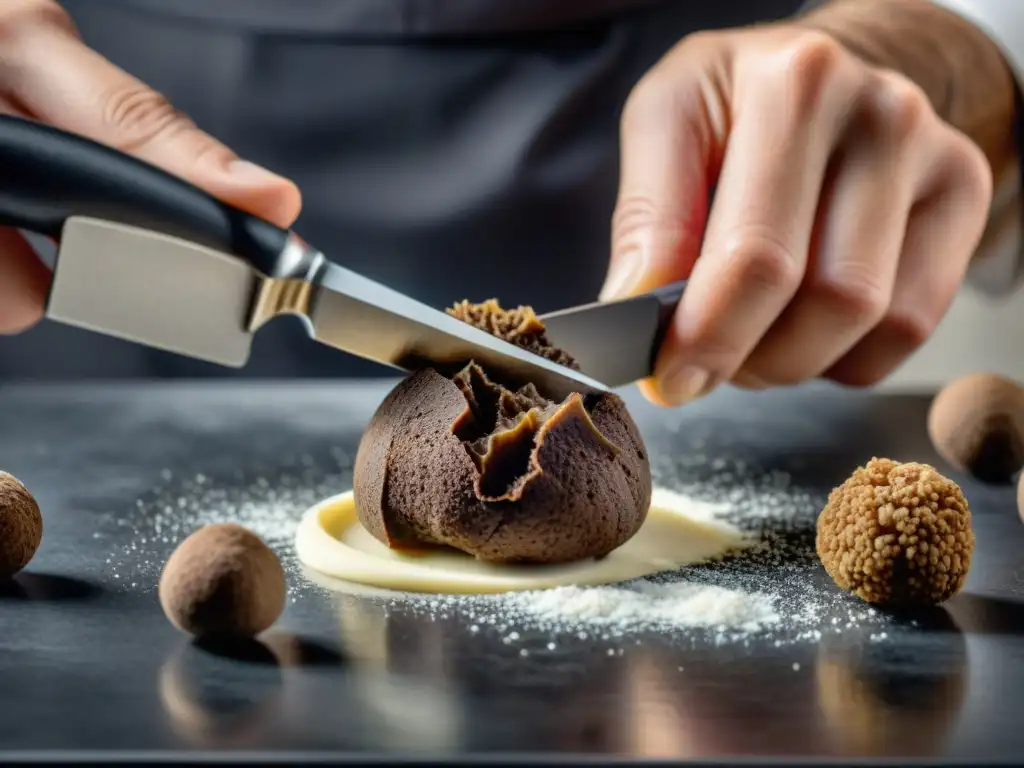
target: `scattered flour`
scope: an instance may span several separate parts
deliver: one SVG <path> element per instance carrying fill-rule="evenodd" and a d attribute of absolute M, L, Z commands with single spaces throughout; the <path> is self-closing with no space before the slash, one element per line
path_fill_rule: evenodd
<path fill-rule="evenodd" d="M 823 635 L 864 626 L 873 629 L 872 640 L 885 638 L 889 619 L 883 614 L 839 592 L 820 568 L 814 549 L 814 522 L 824 500 L 824 489 L 811 490 L 794 485 L 788 472 L 759 470 L 740 459 L 715 456 L 723 448 L 706 449 L 702 435 L 690 433 L 682 449 L 657 453 L 651 466 L 660 495 L 685 506 L 699 519 L 738 526 L 750 538 L 752 545 L 736 555 L 622 585 L 475 596 L 414 595 L 350 598 L 375 602 L 385 615 L 395 612 L 418 614 L 430 622 L 453 617 L 471 633 L 497 632 L 505 644 L 524 643 L 530 633 L 542 635 L 544 645 L 561 637 L 605 640 L 656 633 L 680 642 L 788 644 L 819 641 Z M 112 542 L 106 568 L 126 589 L 154 590 L 169 552 L 188 534 L 204 524 L 235 520 L 249 527 L 279 553 L 288 574 L 292 602 L 321 589 L 304 578 L 293 548 L 294 529 L 303 511 L 315 502 L 351 486 L 352 456 L 338 447 L 309 454 L 276 459 L 276 465 L 180 475 L 165 470 L 155 488 L 128 514 L 112 514 L 95 536 Z"/>
<path fill-rule="evenodd" d="M 658 584 L 641 580 L 627 586 L 609 586 L 592 588 L 566 587 L 530 593 L 514 593 L 505 597 L 506 606 L 543 623 L 588 625 L 619 628 L 641 628 L 728 627 L 740 630 L 752 631 L 776 624 L 780 619 L 771 596 L 760 593 L 747 593 L 716 586 L 683 582 Z"/>

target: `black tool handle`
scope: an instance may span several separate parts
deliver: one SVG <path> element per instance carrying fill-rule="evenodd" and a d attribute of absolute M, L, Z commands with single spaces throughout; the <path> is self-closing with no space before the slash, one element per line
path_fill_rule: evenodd
<path fill-rule="evenodd" d="M 657 288 L 644 295 L 654 297 L 659 302 L 658 323 L 653 354 L 657 354 L 666 332 L 679 302 L 684 292 L 687 281 L 683 280 Z"/>
<path fill-rule="evenodd" d="M 271 273 L 290 233 L 263 220 L 222 203 L 196 187 L 149 164 L 95 142 L 36 122 L 0 115 L 0 223 L 59 239 L 64 222 L 71 216 L 86 216 L 142 228 L 184 239 L 240 257 L 262 272 Z"/>

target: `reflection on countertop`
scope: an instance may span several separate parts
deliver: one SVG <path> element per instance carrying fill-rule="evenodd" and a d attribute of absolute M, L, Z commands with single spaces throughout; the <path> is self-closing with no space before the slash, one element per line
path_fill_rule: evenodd
<path fill-rule="evenodd" d="M 818 650 L 816 669 L 819 702 L 827 720 L 829 737 L 838 753 L 865 757 L 878 756 L 922 756 L 942 754 L 959 717 L 967 695 L 968 665 L 967 643 L 962 632 L 945 608 L 938 607 L 917 613 L 913 618 L 921 632 L 895 642 L 855 630 L 845 634 L 824 639 Z"/>

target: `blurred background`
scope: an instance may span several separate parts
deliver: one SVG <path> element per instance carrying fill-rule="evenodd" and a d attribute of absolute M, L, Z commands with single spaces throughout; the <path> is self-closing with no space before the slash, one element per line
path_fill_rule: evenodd
<path fill-rule="evenodd" d="M 87 44 L 160 91 L 202 127 L 248 159 L 294 179 L 304 193 L 304 210 L 294 229 L 334 260 L 439 308 L 461 299 L 497 298 L 505 305 L 527 303 L 542 311 L 594 300 L 604 276 L 618 168 L 618 120 L 621 107 L 632 86 L 675 42 L 692 31 L 776 19 L 796 11 L 796 0 L 727 0 L 701 5 L 673 0 L 528 0 L 506 4 L 507 19 L 492 18 L 497 3 L 348 0 L 281 2 L 262 0 L 105 0 L 64 0 Z M 284 318 L 261 330 L 246 369 L 225 369 L 47 322 L 21 336 L 0 339 L 0 375 L 6 379 L 142 377 L 337 377 L 379 375 L 387 370 L 310 342 L 298 322 Z M 1024 376 L 1024 298 L 997 301 L 967 288 L 931 343 L 895 377 L 890 386 L 926 387 L 960 372 L 986 369 Z M 1009 279 L 993 266 L 992 282 L 1008 285 Z M 1016 200 L 1008 227 L 1020 225 Z M 36 245 L 49 258 L 47 243 Z"/>

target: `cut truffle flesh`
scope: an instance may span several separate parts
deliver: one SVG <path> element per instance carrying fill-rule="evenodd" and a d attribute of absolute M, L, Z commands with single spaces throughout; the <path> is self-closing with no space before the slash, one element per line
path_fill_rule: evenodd
<path fill-rule="evenodd" d="M 394 549 L 446 545 L 490 562 L 557 563 L 604 556 L 632 537 L 645 520 L 651 496 L 650 468 L 641 437 L 622 400 L 614 394 L 571 395 L 559 403 L 543 396 L 532 384 L 509 390 L 472 361 L 450 379 L 429 368 L 408 376 L 385 399 L 370 422 L 357 453 L 354 480 L 355 501 L 362 525 L 376 538 Z M 504 314 L 495 301 L 481 305 L 459 304 L 452 314 L 533 351 L 547 350 L 545 357 L 574 366 L 571 356 L 550 346 L 533 311 L 523 307 Z"/>

